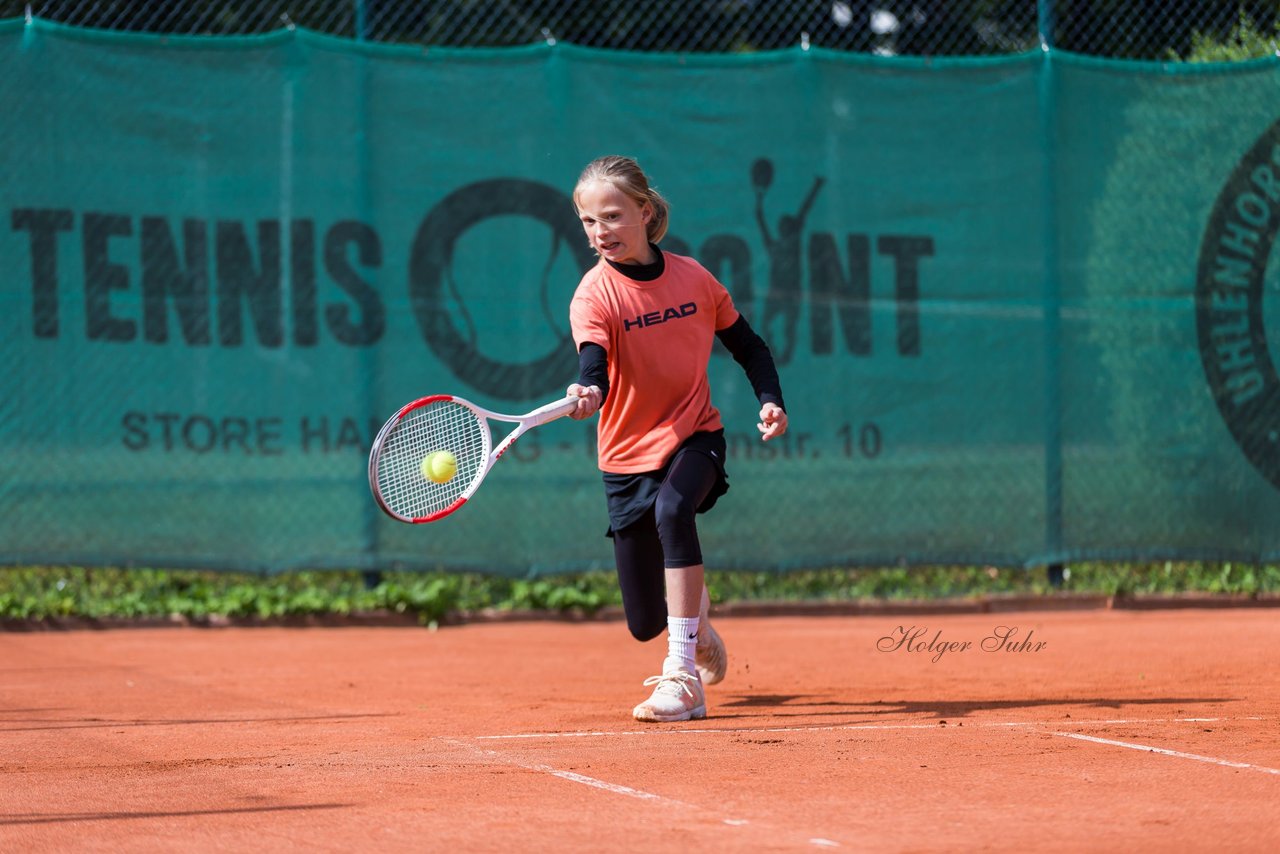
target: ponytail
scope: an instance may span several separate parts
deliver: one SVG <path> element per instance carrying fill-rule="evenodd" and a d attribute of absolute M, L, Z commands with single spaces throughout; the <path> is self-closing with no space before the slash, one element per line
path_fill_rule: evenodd
<path fill-rule="evenodd" d="M 656 189 L 649 187 L 647 194 L 647 199 L 654 213 L 647 224 L 646 230 L 648 239 L 653 244 L 659 243 L 667 233 L 669 225 L 670 204 Z"/>

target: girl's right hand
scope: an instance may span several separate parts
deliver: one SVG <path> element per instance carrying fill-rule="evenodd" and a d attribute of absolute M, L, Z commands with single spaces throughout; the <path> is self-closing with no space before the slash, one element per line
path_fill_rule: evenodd
<path fill-rule="evenodd" d="M 601 405 L 602 392 L 598 386 L 583 386 L 575 382 L 567 387 L 566 396 L 577 396 L 579 399 L 577 408 L 568 414 L 574 420 L 582 420 L 590 417 L 598 411 Z"/>

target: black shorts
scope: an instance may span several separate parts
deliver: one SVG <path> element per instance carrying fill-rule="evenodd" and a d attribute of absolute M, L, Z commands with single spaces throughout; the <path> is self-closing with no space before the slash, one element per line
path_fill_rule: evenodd
<path fill-rule="evenodd" d="M 676 458 L 682 453 L 701 453 L 712 460 L 718 474 L 715 484 L 697 509 L 697 513 L 706 513 L 728 490 L 729 486 L 724 464 L 727 448 L 724 434 L 722 430 L 695 433 L 685 440 L 661 469 L 649 472 L 631 474 L 603 473 L 610 525 L 606 535 L 612 537 L 614 532 L 623 529 L 641 519 L 653 506 L 660 488 Z"/>

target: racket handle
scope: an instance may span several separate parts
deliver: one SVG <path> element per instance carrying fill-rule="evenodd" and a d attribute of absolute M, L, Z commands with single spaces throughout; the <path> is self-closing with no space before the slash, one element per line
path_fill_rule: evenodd
<path fill-rule="evenodd" d="M 543 406 L 530 413 L 528 417 L 533 425 L 542 425 L 567 415 L 575 409 L 580 398 L 570 395 L 558 401 Z"/>

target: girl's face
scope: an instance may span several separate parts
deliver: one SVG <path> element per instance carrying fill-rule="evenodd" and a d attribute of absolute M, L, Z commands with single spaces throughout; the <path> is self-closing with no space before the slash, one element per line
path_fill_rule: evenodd
<path fill-rule="evenodd" d="M 648 264 L 655 260 L 647 235 L 647 224 L 654 214 L 651 205 L 637 203 L 608 181 L 596 180 L 580 185 L 575 196 L 577 211 L 590 245 L 602 257 L 615 263 L 636 264 Z"/>

